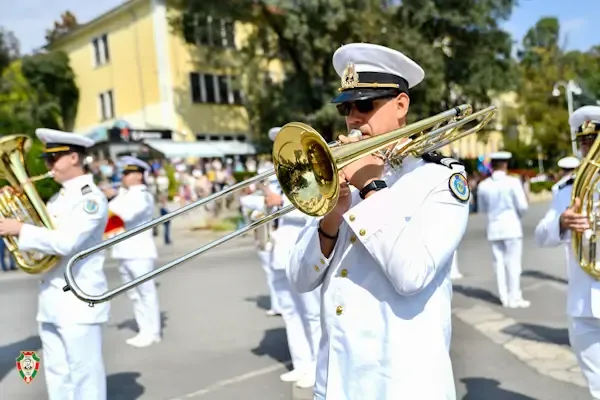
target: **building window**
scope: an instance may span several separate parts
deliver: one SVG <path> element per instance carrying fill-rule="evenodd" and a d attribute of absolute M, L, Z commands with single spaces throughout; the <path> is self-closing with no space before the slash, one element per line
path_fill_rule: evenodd
<path fill-rule="evenodd" d="M 190 83 L 192 99 L 193 103 L 228 104 L 242 105 L 242 96 L 240 91 L 234 87 L 232 76 L 224 75 L 205 74 L 193 72 L 190 75 Z"/>
<path fill-rule="evenodd" d="M 110 55 L 109 51 L 107 35 L 105 34 L 100 36 L 93 39 L 92 42 L 94 65 L 97 67 L 106 64 L 110 61 Z"/>
<path fill-rule="evenodd" d="M 114 107 L 113 90 L 108 90 L 108 91 L 100 93 L 98 97 L 99 105 L 99 109 L 100 117 L 101 121 L 112 119 L 115 117 Z"/>
<path fill-rule="evenodd" d="M 235 29 L 234 22 L 229 20 L 212 18 L 211 16 L 192 15 L 184 16 L 183 24 L 184 28 L 184 36 L 187 43 L 191 43 L 197 45 L 201 45 L 226 48 L 235 48 Z"/>

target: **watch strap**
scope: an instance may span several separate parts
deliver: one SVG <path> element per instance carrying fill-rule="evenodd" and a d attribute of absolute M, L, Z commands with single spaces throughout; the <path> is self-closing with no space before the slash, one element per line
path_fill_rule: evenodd
<path fill-rule="evenodd" d="M 387 188 L 387 185 L 385 181 L 381 180 L 374 180 L 363 188 L 359 193 L 361 199 L 365 199 L 366 196 L 369 192 L 374 191 L 378 191 L 382 189 Z"/>

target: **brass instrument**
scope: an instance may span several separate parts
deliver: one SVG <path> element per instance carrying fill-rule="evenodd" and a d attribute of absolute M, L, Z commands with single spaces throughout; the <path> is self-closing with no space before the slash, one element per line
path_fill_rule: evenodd
<path fill-rule="evenodd" d="M 597 261 L 597 245 L 599 229 L 600 205 L 597 199 L 593 198 L 599 193 L 598 187 L 600 180 L 600 174 L 598 173 L 600 169 L 600 138 L 597 138 L 594 142 L 587 155 L 581 162 L 580 166 L 577 168 L 572 190 L 571 201 L 571 206 L 573 206 L 576 198 L 580 198 L 580 207 L 574 211 L 587 215 L 590 228 L 583 233 L 572 231 L 572 247 L 575 258 L 582 269 L 591 277 L 596 280 L 600 280 L 600 266 Z"/>
<path fill-rule="evenodd" d="M 35 177 L 29 177 L 25 165 L 25 155 L 31 147 L 31 140 L 27 135 L 19 134 L 0 138 L 0 177 L 8 182 L 7 186 L 0 188 L 0 213 L 3 218 L 12 218 L 33 225 L 54 229 L 53 223 L 44 203 L 40 197 L 35 187 L 34 182 L 51 177 L 51 172 Z M 61 258 L 57 256 L 51 256 L 36 252 L 23 252 L 18 250 L 18 236 L 5 236 L 4 240 L 8 250 L 12 253 L 19 268 L 30 274 L 37 274 L 45 272 L 53 268 Z"/>
<path fill-rule="evenodd" d="M 196 256 L 272 221 L 296 209 L 310 216 L 323 216 L 330 212 L 337 202 L 339 195 L 339 170 L 352 162 L 370 154 L 382 154 L 389 163 L 396 164 L 409 155 L 418 156 L 438 149 L 454 141 L 478 131 L 488 124 L 497 111 L 497 107 L 491 106 L 473 114 L 471 105 L 465 104 L 387 133 L 351 143 L 329 146 L 311 126 L 296 122 L 286 124 L 279 132 L 274 142 L 273 151 L 274 168 L 186 206 L 76 254 L 67 264 L 65 274 L 66 285 L 63 290 L 72 292 L 77 298 L 91 306 L 106 301 L 167 271 Z M 76 284 L 73 273 L 73 266 L 82 259 L 203 205 L 228 195 L 233 192 L 264 180 L 275 174 L 291 204 L 265 217 L 186 254 L 156 269 L 101 295 L 86 294 Z M 477 124 L 471 128 L 460 130 L 467 124 L 479 120 Z"/>

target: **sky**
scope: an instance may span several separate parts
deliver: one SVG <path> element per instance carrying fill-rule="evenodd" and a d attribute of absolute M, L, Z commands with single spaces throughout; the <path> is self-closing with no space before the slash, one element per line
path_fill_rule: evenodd
<path fill-rule="evenodd" d="M 45 31 L 53 25 L 54 21 L 58 19 L 61 13 L 68 10 L 75 14 L 80 23 L 85 23 L 99 15 L 124 2 L 124 0 L 20 0 L 9 1 L 4 0 L 0 6 L 0 25 L 14 33 L 21 43 L 21 52 L 26 54 L 44 44 Z M 515 40 L 519 43 L 526 32 L 540 17 L 549 16 L 559 16 L 562 30 L 562 43 L 567 49 L 588 50 L 592 45 L 600 44 L 600 35 L 598 31 L 598 27 L 594 24 L 600 15 L 600 0 L 518 0 L 520 4 L 514 10 L 510 19 L 502 24 L 505 29 L 513 34 Z"/>

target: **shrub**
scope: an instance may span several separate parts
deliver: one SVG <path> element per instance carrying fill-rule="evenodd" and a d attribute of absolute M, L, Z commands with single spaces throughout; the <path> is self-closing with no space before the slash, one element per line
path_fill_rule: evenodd
<path fill-rule="evenodd" d="M 538 182 L 532 183 L 530 185 L 530 191 L 533 193 L 538 193 L 551 190 L 551 189 L 555 182 L 549 181 L 542 181 Z"/>

